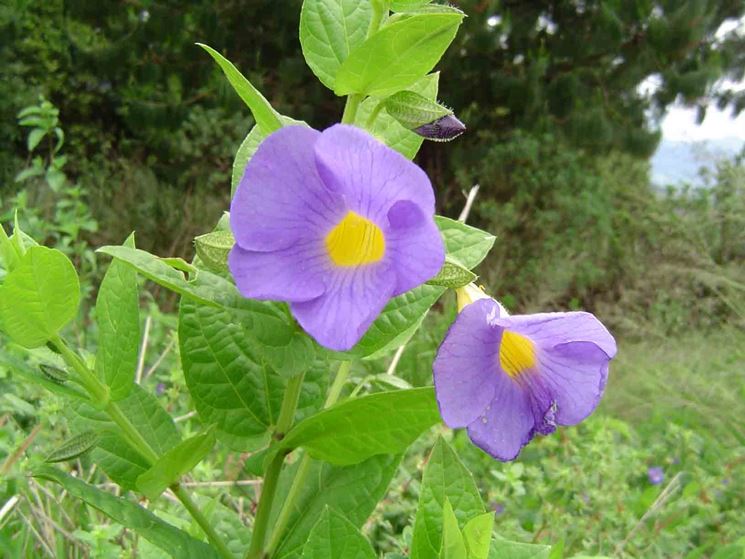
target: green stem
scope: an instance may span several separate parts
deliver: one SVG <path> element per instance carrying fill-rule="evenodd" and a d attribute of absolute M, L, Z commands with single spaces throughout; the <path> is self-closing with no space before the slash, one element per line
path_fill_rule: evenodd
<path fill-rule="evenodd" d="M 347 124 L 352 124 L 354 123 L 359 106 L 362 99 L 362 95 L 356 94 L 348 95 L 341 122 Z"/>
<path fill-rule="evenodd" d="M 100 382 L 96 376 L 76 353 L 72 351 L 60 337 L 56 336 L 51 341 L 59 351 L 66 363 L 78 373 L 80 382 L 88 391 L 94 403 L 105 404 L 101 407 L 118 427 L 128 444 L 145 458 L 149 464 L 155 463 L 159 458 L 158 454 L 134 426 L 116 402 L 109 401 L 109 392 L 108 387 Z M 183 489 L 177 483 L 172 488 L 174 493 L 194 519 L 200 526 L 221 555 L 226 559 L 234 559 L 228 548 L 212 528 L 197 506 Z"/>
<path fill-rule="evenodd" d="M 192 517 L 202 529 L 207 536 L 211 544 L 216 548 L 220 555 L 226 559 L 234 559 L 233 555 L 223 540 L 217 533 L 197 505 L 178 483 L 171 486 L 171 489 Z"/>
<path fill-rule="evenodd" d="M 383 101 L 380 101 L 371 112 L 365 124 L 365 128 L 369 131 L 372 130 L 374 123 L 377 118 L 383 107 Z"/>
<path fill-rule="evenodd" d="M 300 395 L 304 377 L 304 373 L 294 376 L 288 381 L 276 425 L 274 436 L 275 440 L 282 440 L 292 426 Z"/>
<path fill-rule="evenodd" d="M 296 501 L 310 471 L 311 459 L 308 454 L 304 454 L 295 473 L 295 476 L 273 528 L 272 535 L 266 553 L 266 557 L 271 558 L 274 554 L 280 543 Z M 348 378 L 351 367 L 351 361 L 343 361 L 339 367 L 328 393 L 324 408 L 328 408 L 336 403 Z"/>
<path fill-rule="evenodd" d="M 253 532 L 250 547 L 245 556 L 245 559 L 261 559 L 270 515 L 277 489 L 278 481 L 286 454 L 282 452 L 276 455 L 270 463 L 267 469 L 262 486 L 262 490 L 254 523 Z"/>
<path fill-rule="evenodd" d="M 367 34 L 367 39 L 377 32 L 384 18 L 388 14 L 389 8 L 389 2 L 386 0 L 374 0 L 371 2 L 372 8 L 372 15 Z"/>

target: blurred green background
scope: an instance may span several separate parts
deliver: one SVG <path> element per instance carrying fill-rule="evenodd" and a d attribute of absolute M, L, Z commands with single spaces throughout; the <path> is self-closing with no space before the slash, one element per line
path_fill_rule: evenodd
<path fill-rule="evenodd" d="M 515 464 L 494 463 L 456 434 L 455 442 L 492 504 L 504 535 L 527 541 L 563 543 L 568 552 L 644 558 L 745 558 L 745 445 L 745 169 L 742 155 L 715 159 L 697 184 L 652 184 L 649 161 L 660 140 L 659 122 L 673 102 L 696 108 L 701 119 L 716 106 L 736 113 L 745 108 L 745 34 L 742 23 L 728 34 L 716 33 L 723 22 L 743 18 L 743 0 L 576 0 L 532 1 L 460 0 L 454 3 L 469 16 L 441 64 L 440 97 L 468 125 L 468 132 L 451 144 L 426 143 L 416 161 L 426 169 L 438 194 L 438 212 L 456 218 L 473 183 L 481 187 L 468 221 L 497 235 L 496 247 L 479 270 L 482 283 L 513 312 L 583 308 L 596 313 L 618 336 L 620 351 L 601 410 L 583 425 L 532 444 Z M 232 156 L 253 122 L 246 108 L 195 41 L 208 43 L 230 58 L 282 113 L 321 128 L 339 120 L 344 102 L 318 83 L 303 61 L 297 34 L 301 1 L 173 1 L 5 0 L 0 9 L 0 221 L 7 225 L 18 207 L 21 226 L 35 238 L 66 250 L 84 275 L 85 293 L 94 294 L 101 272 L 92 248 L 121 241 L 135 229 L 139 246 L 162 256 L 193 256 L 192 237 L 209 230 L 228 207 Z M 54 499 L 25 477 L 23 454 L 42 455 L 67 435 L 66 422 L 52 420 L 60 403 L 14 381 L 11 367 L 0 367 L 0 466 L 3 500 L 21 496 L 0 518 L 0 549 L 9 557 L 158 557 L 153 549 L 67 498 L 59 511 Z M 175 350 L 175 300 L 153 289 L 147 298 L 149 328 L 143 385 L 158 392 L 174 415 L 191 410 Z M 388 500 L 367 527 L 380 551 L 404 551 L 427 439 L 408 457 Z M 401 356 L 397 372 L 413 386 L 431 382 L 431 358 L 454 312 L 448 299 L 439 306 Z M 233 460 L 218 456 L 198 472 L 208 481 L 248 475 Z M 248 512 L 253 495 L 250 488 L 204 492 L 227 508 Z M 356 381 L 365 385 L 389 367 L 390 358 L 358 365 Z M 73 334 L 83 346 L 94 334 L 85 315 Z M 647 475 L 650 467 L 662 467 L 665 480 L 657 485 Z M 638 88 L 650 76 L 658 86 L 650 92 Z M 78 466 L 83 475 L 97 475 L 84 460 Z"/>

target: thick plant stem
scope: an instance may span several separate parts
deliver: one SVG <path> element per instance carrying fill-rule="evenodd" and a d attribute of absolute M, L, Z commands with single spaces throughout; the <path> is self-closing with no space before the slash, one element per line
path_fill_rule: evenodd
<path fill-rule="evenodd" d="M 226 559 L 234 559 L 234 557 L 223 540 L 219 536 L 197 505 L 183 488 L 178 483 L 170 487 L 172 491 L 197 523 L 202 529 L 207 536 L 210 542 L 217 550 L 222 557 Z"/>
<path fill-rule="evenodd" d="M 308 476 L 311 463 L 311 459 L 308 454 L 304 454 L 298 466 L 291 486 L 273 528 L 271 539 L 267 548 L 266 557 L 271 558 L 278 548 L 293 509 L 294 504 Z M 351 361 L 345 361 L 340 364 L 328 394 L 323 408 L 327 408 L 336 403 L 348 378 L 351 367 Z"/>
<path fill-rule="evenodd" d="M 304 377 L 304 373 L 294 376 L 288 381 L 276 425 L 274 438 L 279 440 L 284 437 L 292 426 L 301 390 Z"/>
<path fill-rule="evenodd" d="M 108 387 L 101 382 L 76 353 L 72 351 L 60 337 L 56 337 L 50 341 L 59 351 L 66 363 L 78 373 L 80 382 L 86 389 L 94 402 L 103 405 L 103 409 L 112 421 L 117 425 L 128 444 L 145 458 L 150 465 L 154 463 L 160 458 L 158 454 L 142 436 L 116 402 L 109 401 L 109 394 Z M 194 519 L 204 531 L 210 541 L 224 559 L 234 559 L 234 557 L 203 515 L 196 504 L 183 489 L 177 484 L 171 487 L 174 493 Z"/>
<path fill-rule="evenodd" d="M 341 122 L 345 124 L 353 124 L 356 118 L 357 113 L 360 103 L 362 99 L 362 95 L 356 94 L 350 94 L 347 98 Z"/>

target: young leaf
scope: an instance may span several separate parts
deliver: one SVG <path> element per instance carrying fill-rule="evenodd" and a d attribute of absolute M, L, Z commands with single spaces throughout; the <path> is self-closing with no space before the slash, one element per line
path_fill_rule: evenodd
<path fill-rule="evenodd" d="M 444 292 L 445 288 L 437 286 L 422 285 L 389 301 L 379 316 L 373 323 L 361 340 L 349 353 L 359 357 L 375 358 L 406 343 L 414 334 L 424 319 L 429 310 Z"/>
<path fill-rule="evenodd" d="M 372 126 L 368 129 L 370 133 L 409 159 L 413 159 L 424 141 L 423 137 L 404 127 L 386 112 L 380 104 L 385 100 L 381 97 L 370 97 L 361 102 L 355 121 L 358 126 L 366 128 L 373 111 L 380 108 Z M 413 84 L 407 89 L 432 100 L 437 98 L 438 91 L 439 73 L 431 73 Z"/>
<path fill-rule="evenodd" d="M 261 143 L 269 133 L 264 132 L 259 126 L 253 126 L 241 144 L 238 149 L 232 166 L 231 185 L 231 198 L 232 198 L 245 171 L 246 166 L 255 153 Z M 297 125 L 308 126 L 305 122 L 280 115 L 283 126 Z"/>
<path fill-rule="evenodd" d="M 235 242 L 232 232 L 228 231 L 213 231 L 213 232 L 198 236 L 194 240 L 196 252 L 199 257 L 206 267 L 215 272 L 222 272 L 227 271 L 227 261 L 228 255 Z"/>
<path fill-rule="evenodd" d="M 447 254 L 469 269 L 476 267 L 486 256 L 491 249 L 495 241 L 494 236 L 481 230 L 442 216 L 435 216 L 435 220 L 444 238 Z"/>
<path fill-rule="evenodd" d="M 401 12 L 412 9 L 416 9 L 429 4 L 433 0 L 391 0 L 391 10 L 395 12 Z"/>
<path fill-rule="evenodd" d="M 4 284 L 0 288 L 0 324 L 8 335 L 17 343 L 28 348 L 39 347 L 55 336 L 76 315 L 80 297 L 80 287 L 76 271 L 68 258 L 60 251 L 34 245 L 28 249 L 14 270 L 6 276 Z"/>
<path fill-rule="evenodd" d="M 489 559 L 548 559 L 550 551 L 550 546 L 534 544 L 528 544 L 509 541 L 493 534 L 492 539 L 491 548 L 489 554 Z"/>
<path fill-rule="evenodd" d="M 494 522 L 494 513 L 488 512 L 473 518 L 466 523 L 463 529 L 463 533 L 468 553 L 468 559 L 488 559 Z"/>
<path fill-rule="evenodd" d="M 140 331 L 139 297 L 136 271 L 130 266 L 120 260 L 113 260 L 100 286 L 96 304 L 96 315 L 99 333 L 95 367 L 99 377 L 104 379 L 110 390 L 111 399 L 117 401 L 128 395 L 134 383 L 139 351 Z M 134 237 L 132 234 L 124 245 L 134 249 Z"/>
<path fill-rule="evenodd" d="M 189 472 L 211 451 L 215 444 L 214 428 L 212 426 L 204 432 L 185 440 L 169 450 L 149 469 L 137 478 L 137 489 L 150 500 L 154 500 L 168 487 L 174 483 L 181 477 Z"/>
<path fill-rule="evenodd" d="M 372 5 L 370 1 L 348 0 L 304 0 L 300 18 L 300 40 L 304 57 L 313 72 L 326 87 L 333 90 L 337 72 L 351 51 L 365 40 L 372 15 Z"/>
<path fill-rule="evenodd" d="M 432 70 L 452 41 L 463 18 L 462 14 L 434 14 L 416 15 L 389 25 L 380 30 L 351 52 L 340 68 L 337 76 L 334 90 L 337 95 L 357 94 L 382 96 L 394 93 L 408 87 Z"/>
<path fill-rule="evenodd" d="M 212 48 L 204 44 L 198 43 L 196 44 L 201 47 L 212 56 L 224 73 L 233 88 L 250 109 L 257 124 L 262 130 L 267 135 L 283 126 L 278 114 L 266 99 L 237 69 L 233 64 Z"/>
<path fill-rule="evenodd" d="M 70 460 L 78 457 L 90 450 L 99 442 L 99 434 L 94 431 L 86 431 L 70 438 L 50 453 L 46 458 L 46 462 L 52 463 Z"/>
<path fill-rule="evenodd" d="M 326 507 L 343 512 L 346 519 L 359 529 L 386 493 L 389 484 L 398 468 L 401 456 L 382 454 L 351 466 L 340 467 L 312 460 L 306 482 L 301 488 L 298 497 L 293 503 L 287 528 L 275 555 L 276 559 L 298 559 L 311 530 Z M 286 469 L 282 474 L 275 502 L 284 502 L 295 473 L 297 461 L 294 466 Z M 274 524 L 278 511 L 274 511 L 270 524 Z"/>
<path fill-rule="evenodd" d="M 241 299 L 235 308 L 220 309 L 198 304 L 185 298 L 181 302 L 179 321 L 179 338 L 181 358 L 186 382 L 200 416 L 205 423 L 217 425 L 220 437 L 227 444 L 236 450 L 254 450 L 265 444 L 271 428 L 275 425 L 287 377 L 297 374 L 309 368 L 316 356 L 310 341 L 272 304 Z M 307 378 L 304 386 L 303 399 L 309 386 Z"/>
<path fill-rule="evenodd" d="M 445 262 L 442 268 L 435 277 L 428 281 L 427 284 L 432 285 L 441 286 L 449 288 L 456 288 L 464 286 L 474 281 L 478 276 L 466 268 L 450 256 L 446 256 Z"/>
<path fill-rule="evenodd" d="M 418 507 L 415 520 L 411 550 L 411 559 L 427 559 L 438 556 L 442 542 L 441 532 L 443 524 L 443 509 L 446 499 L 450 501 L 459 526 L 484 513 L 484 507 L 476 486 L 471 475 L 450 447 L 443 439 L 439 438 L 433 449 L 423 475 Z"/>
<path fill-rule="evenodd" d="M 442 544 L 439 556 L 440 559 L 470 559 L 467 555 L 466 545 L 462 534 L 459 527 L 458 522 L 449 499 L 446 497 L 443 509 Z"/>
<path fill-rule="evenodd" d="M 302 446 L 312 457 L 338 465 L 352 465 L 377 454 L 396 453 L 402 452 L 428 428 L 441 420 L 432 389 L 428 387 L 406 390 L 377 393 L 349 400 L 315 414 L 296 425 L 281 442 L 279 447 L 290 450 Z"/>
<path fill-rule="evenodd" d="M 220 559 L 218 554 L 209 546 L 162 520 L 147 510 L 123 498 L 116 497 L 112 494 L 98 489 L 53 467 L 45 466 L 34 472 L 35 477 L 52 481 L 58 483 L 70 494 L 102 512 L 116 522 L 136 533 L 172 556 L 182 559 Z"/>
<path fill-rule="evenodd" d="M 326 507 L 320 518 L 309 534 L 308 540 L 303 549 L 302 559 L 376 559 L 376 555 L 370 543 L 350 521 Z"/>

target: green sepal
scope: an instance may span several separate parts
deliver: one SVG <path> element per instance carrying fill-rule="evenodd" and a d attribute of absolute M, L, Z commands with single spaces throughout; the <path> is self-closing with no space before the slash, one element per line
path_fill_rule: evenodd
<path fill-rule="evenodd" d="M 408 129 L 415 129 L 419 127 L 433 122 L 445 116 L 453 114 L 451 110 L 428 98 L 420 94 L 413 91 L 405 90 L 396 93 L 390 96 L 383 101 L 383 106 L 388 114 L 398 121 L 401 125 Z"/>
<path fill-rule="evenodd" d="M 436 276 L 427 282 L 427 284 L 455 289 L 466 285 L 476 280 L 478 276 L 469 270 L 454 258 L 447 255 L 443 266 Z"/>
<path fill-rule="evenodd" d="M 194 240 L 196 252 L 205 267 L 212 271 L 219 272 L 223 272 L 228 270 L 227 261 L 228 255 L 235 243 L 235 239 L 231 231 L 214 231 L 213 232 L 198 236 Z"/>

